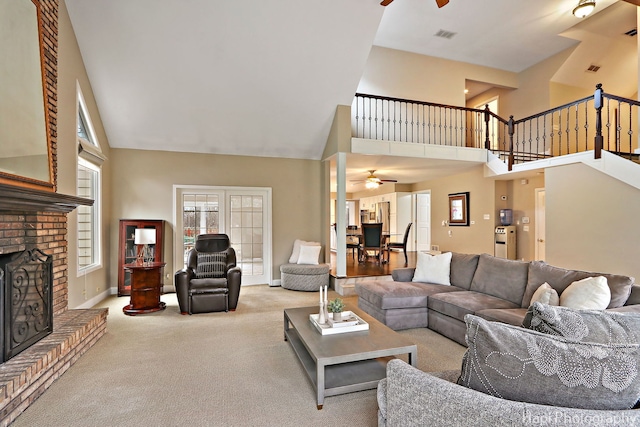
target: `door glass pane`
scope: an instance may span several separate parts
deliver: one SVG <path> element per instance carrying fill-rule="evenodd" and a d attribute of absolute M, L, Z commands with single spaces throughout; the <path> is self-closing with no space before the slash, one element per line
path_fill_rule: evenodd
<path fill-rule="evenodd" d="M 219 233 L 220 224 L 219 217 L 219 196 L 216 194 L 183 194 L 183 227 L 184 261 L 186 265 L 188 251 L 193 248 L 196 236 L 200 234 Z"/>
<path fill-rule="evenodd" d="M 244 275 L 261 275 L 264 271 L 264 265 L 262 233 L 263 219 L 263 209 L 264 201 L 262 196 L 230 196 L 231 242 L 237 253 L 237 257 L 239 265 Z"/>

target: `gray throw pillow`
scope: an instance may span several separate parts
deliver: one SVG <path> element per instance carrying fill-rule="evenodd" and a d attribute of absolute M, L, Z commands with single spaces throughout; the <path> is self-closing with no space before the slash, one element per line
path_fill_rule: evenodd
<path fill-rule="evenodd" d="M 469 348 L 464 356 L 459 384 L 493 396 L 515 401 L 566 407 L 603 410 L 626 409 L 632 408 L 640 397 L 640 376 L 638 372 L 640 359 L 640 346 L 636 344 L 609 344 L 574 342 L 567 339 L 497 322 L 490 322 L 473 315 L 465 315 L 467 327 L 466 340 Z"/>
<path fill-rule="evenodd" d="M 543 333 L 560 336 L 572 341 L 594 342 L 604 344 L 640 344 L 640 313 L 620 313 L 598 310 L 579 310 L 558 306 L 552 306 L 536 302 L 529 307 L 523 323 L 523 327 Z"/>
<path fill-rule="evenodd" d="M 452 254 L 450 274 L 450 281 L 451 285 L 467 290 L 470 289 L 472 280 L 476 270 L 480 256 L 476 254 L 462 254 L 453 252 Z"/>
<path fill-rule="evenodd" d="M 504 259 L 485 254 L 481 254 L 479 258 L 478 264 L 471 283 L 470 290 L 486 294 L 509 301 L 520 306 L 527 281 L 528 267 L 530 263 L 526 262 Z"/>
<path fill-rule="evenodd" d="M 225 277 L 226 270 L 227 256 L 226 252 L 205 253 L 199 252 L 197 255 L 197 261 L 196 278 L 221 278 Z"/>

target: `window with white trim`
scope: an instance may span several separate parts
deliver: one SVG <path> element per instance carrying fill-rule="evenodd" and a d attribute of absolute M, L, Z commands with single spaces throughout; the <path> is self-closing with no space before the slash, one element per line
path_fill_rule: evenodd
<path fill-rule="evenodd" d="M 77 97 L 78 95 L 77 130 L 78 156 L 77 179 L 77 196 L 92 199 L 94 202 L 92 206 L 79 206 L 77 209 L 78 275 L 84 274 L 101 267 L 101 219 L 100 215 L 101 207 L 101 166 L 105 158 L 100 149 L 81 91 L 78 86 Z"/>

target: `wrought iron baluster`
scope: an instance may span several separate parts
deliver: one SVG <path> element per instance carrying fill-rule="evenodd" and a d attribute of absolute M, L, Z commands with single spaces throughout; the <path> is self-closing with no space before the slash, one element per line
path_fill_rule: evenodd
<path fill-rule="evenodd" d="M 359 104 L 361 97 L 357 96 L 356 95 L 356 100 L 355 104 L 356 108 L 355 123 L 356 137 L 360 137 L 359 132 Z"/>
<path fill-rule="evenodd" d="M 588 101 L 584 103 L 585 109 L 585 122 L 584 126 L 585 132 L 585 145 L 588 149 L 589 142 L 588 133 L 589 125 L 588 127 L 589 121 L 589 116 Z"/>
<path fill-rule="evenodd" d="M 375 125 L 375 138 L 377 141 L 378 137 L 378 108 L 379 110 L 378 104 L 378 100 L 376 97 L 375 102 L 375 113 L 374 117 L 375 117 L 374 121 Z"/>
<path fill-rule="evenodd" d="M 372 133 L 371 130 L 372 115 L 371 104 L 371 98 L 369 98 L 368 120 L 368 126 L 369 130 L 368 131 L 368 136 L 370 140 L 371 138 Z"/>
<path fill-rule="evenodd" d="M 628 133 L 629 137 L 629 158 L 632 159 L 633 149 L 633 127 L 631 126 L 632 122 L 632 110 L 633 106 L 629 104 L 629 129 L 627 133 Z"/>
<path fill-rule="evenodd" d="M 576 105 L 576 122 L 575 126 L 576 136 L 576 153 L 580 152 L 580 146 L 578 145 L 580 142 L 580 136 L 579 138 L 578 133 L 580 130 L 580 126 L 579 124 L 580 120 L 578 117 L 578 105 Z"/>
<path fill-rule="evenodd" d="M 616 153 L 621 151 L 621 139 L 622 135 L 621 116 L 620 101 L 618 101 L 617 104 L 617 109 L 615 109 L 616 113 L 615 112 L 616 124 L 616 130 L 615 149 Z"/>

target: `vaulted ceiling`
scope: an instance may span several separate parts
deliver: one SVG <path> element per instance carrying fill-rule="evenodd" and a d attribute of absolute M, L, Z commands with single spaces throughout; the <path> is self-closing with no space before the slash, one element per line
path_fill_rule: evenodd
<path fill-rule="evenodd" d="M 111 147 L 174 151 L 317 159 L 321 157 L 337 104 L 350 105 L 373 44 L 513 71 L 520 71 L 576 43 L 576 39 L 560 36 L 578 23 L 570 13 L 578 0 L 454 0 L 439 10 L 433 0 L 396 0 L 385 9 L 377 0 L 65 0 Z M 440 30 L 456 33 L 446 44 L 434 35 Z M 613 0 L 598 0 L 598 12 L 617 2 Z"/>

